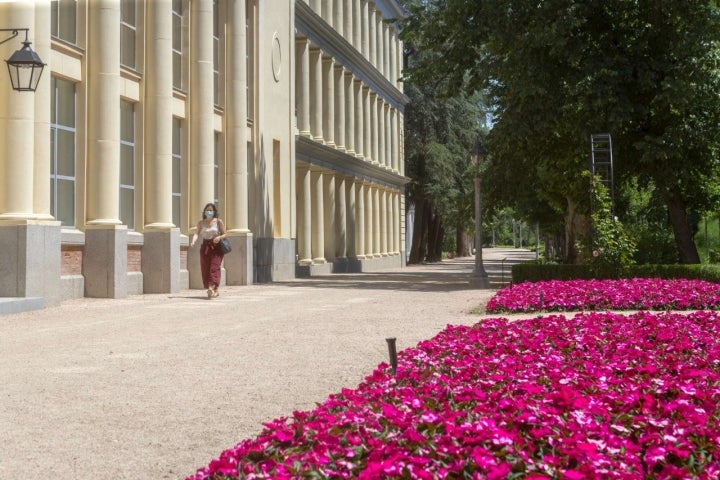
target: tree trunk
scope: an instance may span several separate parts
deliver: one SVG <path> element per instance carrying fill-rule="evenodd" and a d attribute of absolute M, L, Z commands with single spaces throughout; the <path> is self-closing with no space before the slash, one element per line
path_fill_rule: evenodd
<path fill-rule="evenodd" d="M 578 260 L 578 252 L 575 244 L 576 242 L 575 221 L 577 206 L 576 202 L 568 196 L 567 198 L 567 213 L 565 219 L 565 249 L 563 257 L 563 263 L 570 264 L 575 264 Z"/>
<path fill-rule="evenodd" d="M 680 262 L 684 264 L 699 264 L 700 260 L 696 245 L 694 243 L 692 231 L 685 204 L 682 194 L 679 188 L 676 186 L 671 189 L 667 204 L 670 220 L 673 230 L 675 241 L 679 254 Z"/>
<path fill-rule="evenodd" d="M 415 222 L 413 228 L 413 236 L 410 254 L 408 261 L 408 264 L 419 264 L 424 260 L 425 256 L 427 241 L 427 203 L 424 198 L 421 197 L 415 200 Z"/>
<path fill-rule="evenodd" d="M 437 262 L 442 260 L 442 246 L 443 230 L 440 217 L 433 211 L 428 228 L 428 244 L 426 261 L 431 262 Z"/>
<path fill-rule="evenodd" d="M 458 226 L 456 229 L 456 253 L 458 257 L 466 257 L 470 256 L 469 244 L 468 239 L 468 235 Z"/>

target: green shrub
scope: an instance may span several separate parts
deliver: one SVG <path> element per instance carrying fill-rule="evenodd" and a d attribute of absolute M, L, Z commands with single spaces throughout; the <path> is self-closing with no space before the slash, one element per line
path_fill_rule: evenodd
<path fill-rule="evenodd" d="M 586 265 L 540 264 L 533 261 L 512 266 L 512 283 L 520 283 L 526 281 L 533 282 L 551 280 L 598 279 L 637 278 L 681 278 L 705 280 L 720 283 L 720 265 L 716 264 L 702 265 L 697 264 L 691 265 L 678 264 L 656 265 L 634 265 L 621 269 L 610 266 Z"/>

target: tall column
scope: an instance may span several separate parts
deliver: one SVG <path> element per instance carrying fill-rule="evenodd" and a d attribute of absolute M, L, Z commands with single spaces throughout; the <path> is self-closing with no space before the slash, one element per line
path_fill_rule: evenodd
<path fill-rule="evenodd" d="M 376 53 L 377 45 L 377 36 L 376 13 L 375 2 L 369 2 L 368 9 L 368 60 L 373 66 L 377 68 L 376 64 L 377 52 Z"/>
<path fill-rule="evenodd" d="M 385 144 L 385 127 L 384 104 L 384 99 L 378 98 L 377 110 L 378 126 L 378 160 L 380 165 L 384 167 L 388 167 L 388 160 L 385 154 L 386 153 Z"/>
<path fill-rule="evenodd" d="M 323 80 L 324 88 L 322 89 L 323 95 L 322 103 L 323 125 L 323 130 L 325 143 L 330 146 L 335 146 L 335 71 L 334 60 L 330 57 L 323 57 Z"/>
<path fill-rule="evenodd" d="M 360 50 L 363 56 L 367 59 L 369 58 L 369 4 L 368 0 L 362 0 L 360 8 L 361 10 L 360 14 L 361 36 L 361 45 Z"/>
<path fill-rule="evenodd" d="M 346 177 L 338 173 L 335 177 L 335 193 L 336 197 L 335 220 L 335 230 L 337 241 L 336 241 L 334 257 L 341 259 L 347 258 L 347 224 Z"/>
<path fill-rule="evenodd" d="M 34 113 L 33 178 L 33 207 L 34 217 L 40 220 L 52 220 L 49 178 L 51 169 L 51 141 L 50 137 L 51 109 L 51 76 L 47 71 L 45 75 L 41 76 L 37 89 L 31 96 L 34 103 Z M 50 59 L 52 55 L 50 27 L 51 21 L 51 10 L 48 5 L 38 4 L 34 9 L 35 18 L 34 27 L 30 32 L 32 36 L 32 47 L 41 59 Z M 7 48 L 10 48 L 11 43 L 7 43 Z M 28 165 L 26 163 L 23 168 L 27 169 Z M 0 18 L 6 18 L 3 14 Z M 0 185 L 0 190 L 4 189 Z"/>
<path fill-rule="evenodd" d="M 396 255 L 395 240 L 395 230 L 396 226 L 395 221 L 395 209 L 394 201 L 396 193 L 394 190 L 389 190 L 387 193 L 387 201 L 388 241 L 388 255 Z"/>
<path fill-rule="evenodd" d="M 237 254 L 225 259 L 226 281 L 228 285 L 247 285 L 253 283 L 253 236 L 249 229 L 249 206 L 247 148 L 248 143 L 247 126 L 247 77 L 246 0 L 230 0 L 227 4 L 227 35 L 228 51 L 226 69 L 226 127 L 229 134 L 225 135 L 226 145 L 227 204 L 225 208 L 226 222 L 230 241 Z"/>
<path fill-rule="evenodd" d="M 390 28 L 389 39 L 389 79 L 393 86 L 397 85 L 398 74 L 397 67 L 397 35 L 394 27 Z"/>
<path fill-rule="evenodd" d="M 337 233 L 335 229 L 336 224 L 335 221 L 336 199 L 336 188 L 334 175 L 330 173 L 325 173 L 322 175 L 323 201 L 323 218 L 324 240 L 324 257 L 328 262 L 332 262 L 336 256 L 335 252 L 336 248 L 336 241 Z"/>
<path fill-rule="evenodd" d="M 331 3 L 334 3 L 333 18 L 333 27 L 341 36 L 345 36 L 344 24 L 345 20 L 344 9 L 345 0 L 331 0 Z"/>
<path fill-rule="evenodd" d="M 352 20 L 353 28 L 353 32 L 352 43 L 356 50 L 361 51 L 362 45 L 362 20 L 361 16 L 362 10 L 362 0 L 355 0 L 352 2 L 353 6 Z"/>
<path fill-rule="evenodd" d="M 401 192 L 396 192 L 394 196 L 393 209 L 394 216 L 393 220 L 394 228 L 393 252 L 396 254 L 400 254 L 401 248 L 401 235 L 402 231 L 401 226 L 403 215 L 400 208 Z"/>
<path fill-rule="evenodd" d="M 50 71 L 41 77 L 37 92 L 16 92 L 12 90 L 9 76 L 5 70 L 0 76 L 0 131 L 3 135 L 0 144 L 0 251 L 0 297 L 42 297 L 47 306 L 59 302 L 60 260 L 60 227 L 50 214 Z M 50 4 L 36 7 L 34 2 L 0 2 L 0 18 L 4 27 L 28 27 L 32 46 L 46 63 L 50 58 Z M 20 32 L 18 37 L 0 46 L 3 59 L 10 57 L 24 39 L 24 33 Z M 4 38 L 11 33 L 4 32 Z"/>
<path fill-rule="evenodd" d="M 371 138 L 372 156 L 372 161 L 373 165 L 379 165 L 380 158 L 379 153 L 379 137 L 378 133 L 379 131 L 378 102 L 380 101 L 376 93 L 372 92 L 370 96 Z"/>
<path fill-rule="evenodd" d="M 322 17 L 330 26 L 334 27 L 336 26 L 334 13 L 333 8 L 334 0 L 322 0 Z"/>
<path fill-rule="evenodd" d="M 201 212 L 204 205 L 215 198 L 214 183 L 214 156 L 215 146 L 214 142 L 213 49 L 213 0 L 193 0 L 190 4 L 190 36 L 193 40 L 190 45 L 190 79 L 189 102 L 190 171 L 191 175 L 189 208 L 192 213 Z M 199 254 L 200 242 L 196 246 L 188 251 L 188 269 L 190 273 L 190 288 L 203 288 L 199 265 Z"/>
<path fill-rule="evenodd" d="M 399 169 L 399 139 L 398 112 L 396 108 L 391 108 L 390 111 L 391 139 L 391 150 L 392 170 L 398 173 Z"/>
<path fill-rule="evenodd" d="M 357 257 L 356 234 L 357 224 L 356 183 L 353 177 L 345 177 L 346 216 L 345 220 L 347 245 L 346 254 L 346 258 L 353 258 Z"/>
<path fill-rule="evenodd" d="M 311 177 L 312 216 L 311 224 L 312 226 L 312 244 L 311 248 L 312 254 L 312 260 L 314 264 L 323 264 L 327 262 L 324 256 L 324 240 L 325 236 L 324 231 L 323 180 L 323 174 L 321 170 L 311 167 L 310 173 Z"/>
<path fill-rule="evenodd" d="M 366 186 L 362 180 L 357 179 L 353 181 L 355 186 L 356 210 L 355 214 L 356 218 L 355 238 L 356 240 L 356 257 L 359 259 L 364 259 L 366 251 L 365 240 L 366 231 L 365 226 L 365 190 Z"/>
<path fill-rule="evenodd" d="M 345 73 L 343 65 L 335 65 L 335 69 L 334 73 L 335 79 L 335 100 L 335 123 L 334 127 L 335 133 L 334 137 L 336 146 L 337 149 L 343 151 L 346 149 L 346 127 L 345 123 L 346 115 L 346 107 L 345 92 L 346 88 L 345 83 Z"/>
<path fill-rule="evenodd" d="M 154 67 L 145 72 L 144 166 L 145 170 L 144 189 L 144 239 L 141 261 L 144 293 L 170 293 L 180 291 L 180 230 L 172 221 L 172 110 L 173 100 L 172 57 L 172 15 L 171 4 L 167 2 L 149 2 L 146 11 L 146 63 Z"/>
<path fill-rule="evenodd" d="M 372 119 L 370 105 L 370 91 L 368 87 L 363 87 L 362 92 L 363 128 L 362 126 L 363 134 L 363 149 L 364 159 L 370 163 L 372 160 L 372 145 L 371 141 L 372 131 Z"/>
<path fill-rule="evenodd" d="M 383 67 L 384 49 L 383 45 L 384 41 L 383 31 L 382 14 L 379 10 L 376 10 L 375 22 L 376 32 L 376 60 L 375 65 L 378 71 L 383 75 L 384 75 Z"/>
<path fill-rule="evenodd" d="M 388 78 L 390 73 L 389 69 L 390 61 L 390 26 L 383 24 L 383 65 L 382 70 L 385 77 Z"/>
<path fill-rule="evenodd" d="M 392 146 L 391 129 L 389 112 L 391 108 L 387 102 L 383 104 L 383 115 L 385 131 L 383 132 L 385 150 L 384 155 L 386 159 L 386 168 L 390 170 L 392 169 L 392 159 L 391 154 Z"/>
<path fill-rule="evenodd" d="M 356 136 L 355 129 L 355 107 L 354 80 L 352 72 L 345 72 L 345 90 L 346 106 L 345 110 L 346 128 L 346 152 L 351 155 L 355 155 L 356 148 L 355 141 Z"/>
<path fill-rule="evenodd" d="M 381 227 L 380 189 L 381 188 L 377 187 L 373 189 L 373 230 L 374 236 L 373 247 L 373 252 L 375 256 L 381 256 L 381 233 L 385 229 Z"/>
<path fill-rule="evenodd" d="M 145 115 L 144 130 L 144 159 L 145 175 L 144 204 L 145 230 L 165 230 L 174 226 L 172 222 L 172 109 L 173 97 L 172 74 L 172 14 L 171 5 L 167 2 L 151 2 L 147 5 L 146 16 L 146 64 L 154 66 L 145 71 L 144 110 Z"/>
<path fill-rule="evenodd" d="M 319 15 L 321 15 L 321 0 L 310 0 L 309 3 L 313 11 Z"/>
<path fill-rule="evenodd" d="M 88 105 L 87 109 L 86 224 L 85 247 L 83 254 L 83 274 L 85 278 L 85 297 L 122 298 L 127 295 L 127 229 L 119 220 L 119 140 L 120 130 L 118 110 L 120 98 L 119 56 L 120 36 L 120 5 L 113 0 L 100 0 L 88 4 L 87 71 Z"/>
<path fill-rule="evenodd" d="M 337 2 L 343 4 L 343 34 L 345 38 L 348 42 L 352 44 L 353 38 L 353 0 L 340 0 Z"/>
<path fill-rule="evenodd" d="M 374 218 L 375 214 L 374 207 L 374 196 L 373 192 L 375 187 L 369 183 L 365 183 L 364 187 L 365 207 L 364 223 L 365 229 L 364 233 L 365 237 L 365 256 L 371 258 L 374 256 L 375 247 L 374 242 L 375 238 L 374 233 Z"/>
<path fill-rule="evenodd" d="M 310 121 L 312 138 L 319 142 L 323 142 L 323 127 L 322 123 L 323 107 L 323 95 L 322 54 L 319 49 L 311 48 L 310 53 L 310 102 L 311 114 Z"/>
<path fill-rule="evenodd" d="M 0 100 L 0 126 L 3 136 L 0 147 L 0 221 L 11 220 L 22 221 L 33 218 L 33 176 L 35 156 L 34 149 L 34 125 L 35 99 L 32 93 L 16 92 L 12 90 L 7 71 L 4 67 L 0 78 L 1 93 Z M 34 3 L 12 3 L 0 5 L 0 10 L 3 26 L 8 27 L 14 24 L 18 26 L 32 26 L 34 22 Z M 20 41 L 24 40 L 24 33 L 20 32 L 19 37 L 2 45 L 2 59 L 8 58 L 20 45 Z M 49 185 L 50 169 L 43 179 L 45 185 Z M 43 57 L 43 61 L 48 61 L 49 57 Z M 31 29 L 30 34 L 37 34 Z M 1 34 L 8 35 L 8 31 Z"/>
<path fill-rule="evenodd" d="M 310 136 L 310 68 L 309 43 L 306 38 L 298 38 L 296 41 L 296 103 L 299 134 L 308 137 Z"/>
<path fill-rule="evenodd" d="M 387 208 L 387 191 L 383 188 L 378 190 L 379 200 L 379 231 L 380 247 L 379 251 L 382 256 L 388 256 L 388 243 L 387 239 L 388 231 L 387 225 L 388 221 Z"/>
<path fill-rule="evenodd" d="M 404 63 L 404 42 L 399 40 L 396 47 L 397 49 L 397 62 L 398 80 L 396 83 L 396 87 L 402 92 L 404 88 L 403 86 L 403 82 L 398 79 L 403 75 Z"/>
<path fill-rule="evenodd" d="M 363 89 L 362 83 L 358 78 L 354 81 L 355 109 L 355 146 L 356 156 L 362 158 L 365 154 L 364 149 L 364 138 L 363 134 L 364 122 L 364 112 Z"/>
<path fill-rule="evenodd" d="M 311 175 L 308 166 L 298 166 L 297 171 L 297 190 L 298 198 L 297 209 L 298 247 L 299 265 L 308 265 L 312 264 L 312 253 L 311 249 L 312 243 L 312 214 L 311 208 L 312 204 L 311 197 Z"/>

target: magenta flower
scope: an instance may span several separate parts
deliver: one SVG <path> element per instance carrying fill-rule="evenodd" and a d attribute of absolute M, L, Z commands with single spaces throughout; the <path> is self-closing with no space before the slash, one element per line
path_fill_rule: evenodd
<path fill-rule="evenodd" d="M 645 278 L 616 280 L 586 280 L 527 282 L 511 285 L 500 290 L 487 302 L 486 309 L 488 313 L 513 312 L 593 310 L 681 310 L 720 309 L 720 284 L 700 280 Z"/>
<path fill-rule="evenodd" d="M 382 364 L 355 389 L 344 389 L 314 409 L 270 422 L 255 439 L 242 441 L 188 480 L 251 478 L 411 478 L 512 478 L 625 479 L 718 478 L 720 468 L 720 313 L 696 312 L 687 314 L 643 312 L 627 316 L 608 313 L 585 313 L 569 318 L 559 315 L 512 322 L 504 319 L 489 319 L 472 327 L 449 326 L 435 337 L 399 354 L 397 376 L 392 376 L 388 365 Z"/>

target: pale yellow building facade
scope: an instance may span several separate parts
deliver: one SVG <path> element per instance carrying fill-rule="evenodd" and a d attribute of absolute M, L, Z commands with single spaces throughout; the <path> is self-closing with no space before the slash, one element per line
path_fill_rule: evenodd
<path fill-rule="evenodd" d="M 404 265 L 404 209 L 403 112 L 407 99 L 399 82 L 402 66 L 402 44 L 392 20 L 403 14 L 395 0 L 39 0 L 0 3 L 0 28 L 28 28 L 32 47 L 47 65 L 35 92 L 13 92 L 8 75 L 0 74 L 0 291 L 7 312 L 38 307 L 77 297 L 120 298 L 137 293 L 172 293 L 184 288 L 201 288 L 198 251 L 188 246 L 204 204 L 214 201 L 230 233 L 233 250 L 223 262 L 223 283 L 242 285 L 336 272 L 372 270 Z M 4 60 L 20 47 L 17 41 L 0 44 L 0 55 Z"/>

